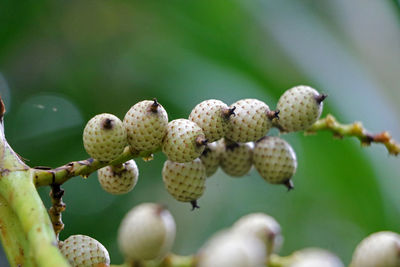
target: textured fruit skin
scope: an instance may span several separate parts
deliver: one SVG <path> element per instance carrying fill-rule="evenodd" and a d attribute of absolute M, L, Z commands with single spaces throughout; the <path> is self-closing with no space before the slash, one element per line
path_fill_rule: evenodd
<path fill-rule="evenodd" d="M 396 267 L 400 266 L 400 235 L 396 233 L 387 231 L 380 232 L 374 233 L 364 239 L 356 248 L 352 258 L 351 267 Z"/>
<path fill-rule="evenodd" d="M 256 142 L 253 154 L 253 163 L 262 178 L 268 182 L 274 184 L 279 184 L 286 183 L 294 174 L 297 168 L 297 162 L 296 155 L 292 147 L 284 140 L 278 137 L 266 137 Z"/>
<path fill-rule="evenodd" d="M 60 242 L 60 250 L 62 254 L 66 257 L 70 264 L 74 267 L 88 267 L 97 266 L 97 264 L 105 264 L 102 266 L 109 266 L 110 262 L 109 254 L 105 247 L 101 243 L 94 239 L 88 236 L 82 235 L 72 235 L 62 242 Z"/>
<path fill-rule="evenodd" d="M 162 171 L 162 175 L 165 186 L 168 192 L 177 200 L 183 202 L 191 202 L 196 200 L 203 195 L 205 188 L 206 174 L 206 170 L 203 164 L 200 159 L 196 159 L 192 161 L 184 163 L 179 163 L 168 160 L 165 162 Z"/>
<path fill-rule="evenodd" d="M 163 153 L 167 156 L 169 160 L 182 163 L 185 162 L 189 162 L 199 157 L 205 149 L 205 145 L 200 145 L 196 144 L 196 139 L 201 138 L 205 139 L 202 129 L 195 123 L 189 120 L 185 119 L 178 119 L 172 121 L 168 123 L 167 129 L 167 133 L 163 139 L 162 148 Z"/>
<path fill-rule="evenodd" d="M 125 116 L 123 122 L 127 132 L 128 141 L 131 147 L 138 151 L 144 151 L 153 152 L 158 149 L 161 145 L 162 140 L 166 133 L 168 122 L 168 116 L 166 110 L 161 105 L 154 101 L 146 100 L 139 102 L 132 106 Z M 156 112 L 153 111 L 157 103 Z"/>
<path fill-rule="evenodd" d="M 213 175 L 217 170 L 220 164 L 220 159 L 223 147 L 222 143 L 218 141 L 211 143 L 208 144 L 200 157 L 200 159 L 205 167 L 206 171 L 206 176 L 209 177 Z"/>
<path fill-rule="evenodd" d="M 228 110 L 228 106 L 220 100 L 210 99 L 202 102 L 195 106 L 195 107 L 191 112 L 189 116 L 189 120 L 193 121 L 202 129 L 206 139 L 211 143 L 220 139 L 224 137 L 228 125 L 229 117 L 231 116 L 225 117 L 223 113 L 225 109 Z"/>
<path fill-rule="evenodd" d="M 231 108 L 235 107 L 235 115 L 230 117 L 229 121 L 228 128 L 225 134 L 225 137 L 235 142 L 242 143 L 251 141 L 255 141 L 265 136 L 271 127 L 272 123 L 267 114 L 270 110 L 267 104 L 259 100 L 255 99 L 245 99 L 235 102 L 229 107 Z"/>
<path fill-rule="evenodd" d="M 102 161 L 110 161 L 114 159 L 120 155 L 123 151 L 127 142 L 127 138 L 125 129 L 121 120 L 117 117 L 111 114 L 103 113 L 96 116 L 89 120 L 84 129 L 83 136 L 83 141 L 85 149 L 90 156 L 95 159 Z"/>
<path fill-rule="evenodd" d="M 250 235 L 240 234 L 225 230 L 214 235 L 205 245 L 200 251 L 198 255 L 198 267 L 223 267 L 227 266 L 232 267 L 265 267 L 266 257 L 265 251 L 266 251 L 264 244 L 258 239 Z"/>
<path fill-rule="evenodd" d="M 222 148 L 223 146 L 220 161 L 220 165 L 223 171 L 227 174 L 233 177 L 241 177 L 247 174 L 250 170 L 252 166 L 252 162 L 253 150 L 254 145 L 252 142 L 242 143 L 234 143 L 224 140 L 226 141 L 220 141 L 223 143 Z"/>
<path fill-rule="evenodd" d="M 139 171 L 135 161 L 134 160 L 130 160 L 122 164 L 123 165 L 118 168 L 110 166 L 107 166 L 98 170 L 98 178 L 99 182 L 103 189 L 109 193 L 116 195 L 123 194 L 127 193 L 132 190 L 138 181 Z"/>
<path fill-rule="evenodd" d="M 289 132 L 306 130 L 319 119 L 323 108 L 323 102 L 318 103 L 316 99 L 320 94 L 314 89 L 308 86 L 300 85 L 287 90 L 280 98 L 277 104 L 277 109 L 280 111 L 279 116 L 278 124 L 284 131 Z"/>
<path fill-rule="evenodd" d="M 267 256 L 274 252 L 277 253 L 281 247 L 283 242 L 283 238 L 281 234 L 281 228 L 278 222 L 272 217 L 266 214 L 262 213 L 252 213 L 242 217 L 232 226 L 232 230 L 236 232 L 242 233 L 246 235 L 251 235 L 257 238 L 263 242 L 266 246 L 266 250 Z"/>
<path fill-rule="evenodd" d="M 163 258 L 171 249 L 175 239 L 176 229 L 176 225 L 174 219 L 169 211 L 161 205 L 152 203 L 144 203 L 137 206 L 127 213 L 120 225 L 118 233 L 118 242 L 120 250 L 127 261 L 142 260 L 151 260 Z"/>
<path fill-rule="evenodd" d="M 291 257 L 293 261 L 287 267 L 344 267 L 344 265 L 338 257 L 330 252 L 326 250 L 318 248 L 307 248 L 294 252 Z"/>

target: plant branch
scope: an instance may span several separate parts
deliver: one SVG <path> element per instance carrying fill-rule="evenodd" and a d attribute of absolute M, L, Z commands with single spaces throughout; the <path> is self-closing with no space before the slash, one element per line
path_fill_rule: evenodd
<path fill-rule="evenodd" d="M 66 206 L 62 199 L 64 192 L 60 185 L 52 185 L 51 188 L 50 195 L 52 203 L 52 207 L 49 209 L 49 213 L 51 221 L 52 222 L 54 231 L 56 235 L 56 239 L 59 240 L 59 234 L 64 228 L 64 224 L 62 221 L 62 212 L 65 210 Z"/>
<path fill-rule="evenodd" d="M 33 266 L 31 256 L 29 244 L 17 216 L 11 208 L 6 200 L 0 195 L 0 237 L 6 254 L 9 262 L 13 266 Z"/>
<path fill-rule="evenodd" d="M 91 174 L 99 169 L 109 165 L 116 165 L 121 164 L 133 158 L 142 157 L 146 160 L 151 159 L 153 153 L 147 152 L 139 152 L 132 150 L 128 145 L 122 154 L 117 158 L 109 162 L 100 161 L 95 159 L 90 158 L 85 160 L 78 161 L 74 161 L 54 169 L 45 170 L 41 169 L 33 169 L 34 173 L 34 183 L 36 187 L 44 186 L 49 185 L 60 185 L 64 183 L 73 177 L 77 176 L 81 176 L 87 178 Z"/>
<path fill-rule="evenodd" d="M 372 134 L 367 131 L 363 126 L 361 122 L 356 122 L 349 124 L 342 124 L 338 122 L 334 116 L 328 114 L 324 119 L 320 119 L 309 128 L 306 132 L 306 134 L 314 134 L 319 131 L 329 131 L 333 133 L 335 137 L 342 138 L 346 136 L 355 137 L 359 139 L 362 145 L 368 146 L 372 143 L 380 143 L 386 146 L 389 154 L 397 156 L 400 152 L 400 144 L 393 139 L 390 134 L 386 131 L 376 134 Z"/>

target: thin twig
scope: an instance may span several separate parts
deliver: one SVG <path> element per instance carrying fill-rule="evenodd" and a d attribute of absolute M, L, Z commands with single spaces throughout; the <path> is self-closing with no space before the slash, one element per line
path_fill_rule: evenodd
<path fill-rule="evenodd" d="M 134 151 L 127 146 L 122 154 L 117 158 L 109 162 L 100 161 L 95 159 L 90 158 L 85 160 L 78 161 L 74 161 L 54 169 L 47 170 L 39 169 L 34 169 L 34 177 L 33 177 L 35 186 L 37 187 L 49 185 L 60 185 L 64 183 L 73 177 L 77 176 L 81 176 L 87 178 L 91 174 L 97 170 L 103 167 L 110 165 L 116 165 L 121 164 L 131 159 L 139 157 L 142 157 L 146 160 L 150 160 L 152 153 L 146 152 L 140 152 Z"/>
<path fill-rule="evenodd" d="M 333 133 L 335 137 L 342 138 L 346 136 L 353 137 L 357 137 L 360 141 L 362 145 L 368 146 L 372 143 L 380 143 L 386 146 L 389 154 L 397 156 L 400 152 L 400 144 L 393 139 L 390 134 L 386 131 L 376 134 L 372 134 L 367 131 L 363 126 L 361 122 L 356 122 L 349 124 L 342 124 L 337 121 L 335 117 L 329 114 L 326 117 L 319 120 L 309 128 L 306 132 L 306 134 L 313 134 L 319 131 L 329 131 Z"/>
<path fill-rule="evenodd" d="M 64 194 L 64 190 L 60 188 L 62 187 L 59 185 L 51 185 L 50 198 L 51 196 L 52 206 L 49 210 L 50 219 L 51 219 L 53 226 L 54 231 L 56 235 L 57 240 L 59 240 L 59 234 L 64 228 L 64 224 L 62 221 L 62 212 L 65 210 L 66 206 L 64 202 L 62 201 L 62 197 Z"/>

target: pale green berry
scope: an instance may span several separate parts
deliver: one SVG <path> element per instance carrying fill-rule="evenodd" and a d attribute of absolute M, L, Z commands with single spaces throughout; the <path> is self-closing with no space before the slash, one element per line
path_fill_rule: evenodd
<path fill-rule="evenodd" d="M 221 141 L 223 145 L 222 152 L 220 158 L 220 165 L 223 171 L 227 174 L 233 177 L 242 177 L 247 174 L 250 170 L 252 166 L 252 162 L 253 150 L 254 145 L 252 142 L 242 143 L 236 143 L 226 139 Z"/>
<path fill-rule="evenodd" d="M 266 135 L 269 130 L 272 126 L 272 118 L 277 117 L 277 112 L 270 111 L 268 105 L 261 101 L 256 99 L 244 99 L 236 102 L 231 105 L 230 108 L 234 109 L 234 115 L 230 117 L 229 121 L 228 128 L 225 134 L 225 137 L 235 142 L 242 143 L 251 141 L 255 141 L 261 138 Z"/>
<path fill-rule="evenodd" d="M 123 122 L 127 132 L 127 136 L 129 144 L 134 150 L 141 151 L 153 152 L 158 149 L 161 145 L 162 140 L 166 133 L 168 122 L 168 115 L 164 108 L 154 99 L 153 101 L 145 100 L 137 103 L 133 106 L 130 109 L 126 114 Z"/>
<path fill-rule="evenodd" d="M 189 120 L 185 119 L 177 119 L 168 123 L 167 129 L 167 133 L 163 139 L 162 148 L 163 153 L 167 156 L 169 160 L 182 163 L 192 161 L 200 156 L 204 150 L 206 145 L 207 141 L 201 128 L 195 123 Z"/>
<path fill-rule="evenodd" d="M 171 249 L 175 239 L 176 227 L 174 219 L 169 211 L 162 205 L 151 203 L 144 203 L 137 206 L 127 213 L 120 225 L 118 235 L 118 241 L 119 247 L 127 262 L 133 263 L 135 261 L 162 259 Z"/>
<path fill-rule="evenodd" d="M 279 120 L 275 121 L 283 131 L 289 132 L 306 130 L 318 120 L 321 114 L 323 107 L 323 100 L 328 96 L 320 93 L 314 89 L 308 86 L 300 85 L 287 90 L 280 98 L 277 104 L 277 109 L 280 111 L 279 116 Z"/>
<path fill-rule="evenodd" d="M 326 250 L 317 248 L 308 248 L 298 251 L 294 252 L 291 256 L 291 263 L 286 266 L 290 267 L 344 267 L 344 265 L 340 259 L 337 256 Z"/>
<path fill-rule="evenodd" d="M 351 265 L 351 267 L 400 267 L 400 235 L 396 233 L 387 231 L 382 231 L 370 235 L 363 240 L 361 242 L 356 248 L 353 254 Z"/>
<path fill-rule="evenodd" d="M 197 199 L 203 195 L 205 188 L 206 170 L 203 164 L 200 159 L 196 159 L 192 161 L 184 163 L 179 163 L 168 160 L 165 162 L 162 171 L 162 175 L 165 186 L 168 192 L 177 200 L 183 202 L 191 202 L 193 209 L 198 207 L 197 204 Z"/>
<path fill-rule="evenodd" d="M 233 231 L 242 233 L 248 235 L 252 235 L 257 238 L 261 240 L 265 245 L 267 249 L 267 256 L 274 252 L 278 252 L 281 247 L 283 240 L 281 233 L 281 228 L 278 222 L 272 217 L 266 214 L 262 213 L 252 213 L 242 217 L 237 221 L 235 223 L 232 228 Z"/>
<path fill-rule="evenodd" d="M 205 167 L 206 169 L 206 176 L 209 177 L 213 175 L 217 170 L 220 164 L 220 158 L 224 148 L 223 147 L 222 143 L 218 141 L 215 142 L 207 144 L 205 149 L 200 157 L 200 159 Z"/>
<path fill-rule="evenodd" d="M 222 266 L 237 267 L 264 267 L 267 260 L 265 244 L 258 239 L 251 235 L 248 235 L 237 233 L 230 231 L 222 231 L 213 236 L 198 253 L 198 264 L 195 266 L 202 267 L 218 267 Z"/>
<path fill-rule="evenodd" d="M 115 116 L 107 113 L 103 113 L 95 116 L 87 123 L 84 129 L 83 136 L 83 141 L 85 149 L 90 156 L 95 159 L 102 161 L 110 161 L 114 159 L 120 155 L 123 151 L 126 145 L 127 141 L 126 133 L 125 129 L 121 120 Z"/>
<path fill-rule="evenodd" d="M 139 171 L 135 161 L 134 160 L 130 160 L 122 164 L 115 166 L 107 166 L 98 170 L 98 178 L 99 182 L 104 190 L 112 194 L 116 195 L 123 194 L 127 193 L 133 189 L 138 181 Z"/>
<path fill-rule="evenodd" d="M 274 184 L 285 184 L 291 190 L 293 186 L 291 179 L 297 168 L 297 162 L 296 155 L 292 147 L 284 140 L 278 137 L 270 137 L 268 136 L 256 142 L 253 154 L 253 164 L 262 178 L 268 182 Z"/>
<path fill-rule="evenodd" d="M 88 236 L 82 235 L 72 235 L 62 242 L 60 242 L 59 247 L 61 252 L 67 259 L 72 266 L 75 267 L 109 266 L 110 262 L 109 254 L 107 250 L 101 243 L 94 239 Z"/>
<path fill-rule="evenodd" d="M 203 130 L 205 137 L 209 142 L 213 142 L 218 140 L 224 137 L 226 130 L 228 126 L 228 122 L 232 114 L 234 114 L 232 109 L 230 109 L 226 104 L 219 100 L 212 99 L 210 100 L 206 100 L 198 104 L 191 112 L 188 119 L 194 122 Z"/>

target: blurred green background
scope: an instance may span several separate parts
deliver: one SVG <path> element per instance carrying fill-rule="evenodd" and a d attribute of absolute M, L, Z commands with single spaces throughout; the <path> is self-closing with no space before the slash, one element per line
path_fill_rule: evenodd
<path fill-rule="evenodd" d="M 129 107 L 141 100 L 156 97 L 166 109 L 170 119 L 186 118 L 194 106 L 205 99 L 216 98 L 230 104 L 241 98 L 259 98 L 274 108 L 279 97 L 286 89 L 299 84 L 310 85 L 329 95 L 323 114 L 332 113 L 342 122 L 361 121 L 373 132 L 387 130 L 400 141 L 400 10 L 398 1 L 357 0 L 249 1 L 244 0 L 184 1 L 106 1 L 100 0 L 78 1 L 24 1 L 0 0 L 0 88 L 7 107 L 5 127 L 9 142 L 19 154 L 28 159 L 31 166 L 45 165 L 54 167 L 88 157 L 83 148 L 81 136 L 85 123 L 94 115 L 105 112 L 112 113 L 122 118 Z M 371 232 L 382 230 L 400 231 L 400 159 L 389 155 L 383 146 L 374 145 L 363 149 L 355 139 L 334 140 L 328 132 L 305 138 L 301 132 L 282 136 L 292 144 L 297 154 L 299 165 L 294 181 L 296 189 L 288 194 L 283 186 L 268 185 L 253 169 L 245 178 L 232 179 L 220 171 L 207 181 L 207 190 L 199 202 L 201 209 L 191 212 L 190 205 L 177 202 L 165 191 L 161 177 L 161 168 L 166 157 L 159 152 L 151 162 L 137 161 L 140 171 L 139 183 L 131 193 L 121 196 L 110 196 L 100 188 L 95 173 L 86 180 L 76 178 L 64 185 L 67 210 L 62 216 L 66 226 L 61 235 L 62 240 L 73 234 L 84 234 L 96 238 L 108 248 L 113 263 L 123 262 L 116 243 L 117 229 L 124 214 L 136 204 L 150 201 L 166 204 L 177 221 L 177 238 L 173 251 L 182 254 L 194 253 L 213 232 L 229 226 L 242 215 L 252 212 L 265 212 L 275 217 L 281 224 L 285 240 L 281 255 L 309 246 L 322 247 L 335 253 L 347 263 L 357 243 Z M 40 188 L 43 199 L 49 205 L 48 188 Z M 7 266 L 3 255 L 0 265 Z"/>

